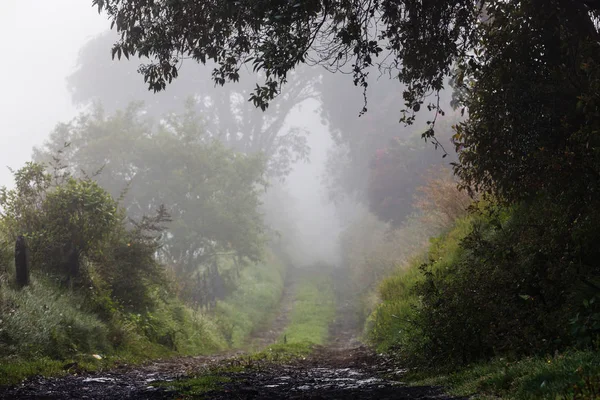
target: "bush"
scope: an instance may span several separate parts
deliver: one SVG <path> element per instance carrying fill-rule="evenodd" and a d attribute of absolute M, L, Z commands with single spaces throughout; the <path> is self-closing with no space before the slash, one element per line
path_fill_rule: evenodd
<path fill-rule="evenodd" d="M 158 306 L 151 312 L 140 314 L 126 314 L 127 319 L 135 326 L 137 332 L 141 333 L 150 343 L 157 344 L 172 352 L 189 355 L 194 354 L 205 354 L 224 349 L 228 346 L 220 333 L 217 325 L 209 317 L 191 309 L 176 299 L 171 299 L 165 302 L 157 302 Z"/>
<path fill-rule="evenodd" d="M 507 208 L 490 205 L 474 215 L 458 220 L 453 230 L 431 241 L 426 264 L 412 263 L 407 271 L 386 280 L 379 288 L 383 302 L 371 317 L 370 338 L 382 348 L 395 348 L 411 362 L 438 365 L 461 364 L 502 355 L 519 356 L 550 353 L 574 345 L 590 346 L 597 342 L 600 316 L 594 300 L 600 292 L 597 285 L 599 272 L 595 266 L 600 254 L 596 244 L 600 236 L 600 222 L 595 214 L 590 213 L 575 225 L 566 224 L 563 211 L 549 203 L 539 200 L 533 203 Z"/>
<path fill-rule="evenodd" d="M 514 208 L 508 213 L 502 210 L 477 221 L 472 230 L 462 241 L 460 250 L 454 252 L 456 259 L 444 269 L 430 263 L 426 269 L 426 282 L 417 287 L 417 293 L 423 297 L 422 324 L 432 337 L 430 355 L 466 362 L 498 354 L 511 354 L 522 355 L 559 350 L 574 343 L 570 330 L 569 321 L 575 314 L 580 305 L 573 300 L 579 296 L 581 283 L 596 279 L 599 272 L 595 265 L 600 253 L 594 245 L 600 237 L 599 225 L 590 220 L 577 227 L 570 226 L 564 221 L 563 212 L 547 202 L 539 201 L 533 204 L 524 204 Z M 582 227 L 588 232 L 580 237 Z M 597 233 L 588 229 L 594 227 Z"/>
<path fill-rule="evenodd" d="M 31 255 L 31 270 L 40 271 L 63 284 L 68 283 L 74 288 L 89 293 L 86 289 L 92 287 L 92 292 L 102 297 L 96 302 L 110 314 L 118 306 L 137 311 L 152 308 L 150 292 L 166 285 L 164 269 L 154 257 L 158 248 L 157 234 L 163 229 L 161 224 L 170 220 L 164 207 L 159 208 L 156 215 L 151 217 L 145 216 L 130 229 L 126 225 L 124 212 L 107 192 L 91 179 L 76 179 L 66 174 L 60 175 L 47 173 L 43 165 L 30 163 L 15 173 L 16 188 L 11 190 L 4 188 L 0 191 L 0 205 L 4 210 L 1 222 L 3 241 L 13 243 L 17 236 L 25 235 Z"/>
<path fill-rule="evenodd" d="M 416 308 L 419 302 L 413 291 L 415 284 L 423 279 L 417 268 L 421 262 L 419 258 L 415 258 L 403 269 L 382 281 L 379 287 L 380 302 L 366 321 L 365 328 L 366 336 L 371 342 L 376 343 L 379 349 L 387 351 L 397 349 L 403 352 L 416 353 L 419 346 L 422 333 L 415 323 L 417 315 Z"/>
<path fill-rule="evenodd" d="M 467 214 L 467 211 L 474 199 L 465 191 L 458 189 L 458 181 L 453 175 L 451 169 L 444 167 L 437 167 L 429 170 L 425 179 L 425 184 L 417 188 L 414 205 L 421 213 L 423 222 L 430 225 L 444 230 L 452 227 L 455 221 Z"/>

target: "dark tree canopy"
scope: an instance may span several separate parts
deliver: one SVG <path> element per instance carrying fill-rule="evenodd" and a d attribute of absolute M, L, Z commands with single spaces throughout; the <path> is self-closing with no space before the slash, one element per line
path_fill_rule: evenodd
<path fill-rule="evenodd" d="M 458 126 L 454 140 L 459 156 L 455 169 L 465 186 L 490 193 L 502 200 L 513 202 L 537 196 L 562 198 L 577 211 L 584 204 L 592 204 L 595 192 L 600 189 L 598 86 L 600 79 L 600 2 L 595 0 L 469 0 L 281 1 L 277 0 L 217 2 L 126 0 L 93 0 L 100 11 L 106 12 L 121 36 L 113 48 L 113 56 L 145 55 L 153 61 L 139 68 L 152 90 L 161 91 L 177 74 L 181 61 L 186 58 L 215 65 L 212 76 L 217 85 L 239 80 L 241 67 L 249 65 L 265 74 L 265 82 L 249 96 L 263 110 L 279 92 L 294 68 L 301 63 L 320 65 L 334 71 L 351 72 L 355 84 L 367 89 L 370 72 L 378 70 L 399 81 L 398 87 L 402 94 L 402 122 L 416 122 L 416 113 L 425 108 L 434 113 L 426 123 L 424 136 L 437 138 L 433 130 L 438 116 L 444 114 L 440 102 L 440 93 L 449 78 L 455 91 L 455 105 L 465 111 L 468 119 Z"/>
<path fill-rule="evenodd" d="M 346 66 L 353 75 L 355 84 L 366 87 L 369 68 L 375 65 L 406 85 L 404 96 L 407 114 L 402 119 L 412 122 L 411 112 L 420 110 L 426 95 L 441 91 L 454 63 L 467 60 L 480 45 L 488 10 L 506 2 L 499 0 L 444 0 L 434 1 L 412 0 L 313 0 L 307 1 L 295 0 L 175 1 L 153 0 L 92 0 L 93 5 L 108 15 L 121 37 L 112 50 L 113 57 L 138 55 L 151 58 L 151 62 L 139 68 L 151 90 L 160 91 L 177 76 L 182 60 L 190 58 L 202 63 L 215 62 L 212 76 L 216 84 L 239 80 L 241 66 L 248 65 L 265 73 L 265 84 L 257 85 L 250 97 L 254 104 L 264 109 L 279 92 L 292 70 L 300 63 L 319 64 L 335 71 Z M 528 0 L 533 7 L 576 15 L 587 20 L 591 11 L 597 16 L 600 4 L 597 0 Z M 429 107 L 435 109 L 437 105 L 434 101 Z"/>
<path fill-rule="evenodd" d="M 454 139 L 460 150 L 460 162 L 455 169 L 467 186 L 495 194 L 498 198 L 512 202 L 543 195 L 572 204 L 592 199 L 600 186 L 600 161 L 598 154 L 600 147 L 600 90 L 600 39 L 597 15 L 574 7 L 579 2 L 547 1 L 548 7 L 541 7 L 537 1 L 502 2 L 489 6 L 488 13 L 491 17 L 482 29 L 483 44 L 468 62 L 459 66 L 456 78 L 463 105 L 469 111 L 469 118 L 458 126 Z"/>
<path fill-rule="evenodd" d="M 375 64 L 408 86 L 403 97 L 409 110 L 418 110 L 425 95 L 441 90 L 454 60 L 467 52 L 476 35 L 475 24 L 480 13 L 479 1 L 469 0 L 423 1 L 412 0 L 396 1 L 311 1 L 249 0 L 208 2 L 200 1 L 92 0 L 99 10 L 106 12 L 121 36 L 112 51 L 116 57 L 138 55 L 150 58 L 154 61 L 139 67 L 151 90 L 160 91 L 177 76 L 182 59 L 190 58 L 203 63 L 211 61 L 217 64 L 211 75 L 217 84 L 239 80 L 241 67 L 246 64 L 265 73 L 265 83 L 257 86 L 251 97 L 255 105 L 264 109 L 277 94 L 293 69 L 300 63 L 320 64 L 334 71 L 347 67 L 357 85 L 367 86 L 368 69 Z"/>
<path fill-rule="evenodd" d="M 362 107 L 361 89 L 351 85 L 351 76 L 343 74 L 325 73 L 316 88 L 321 102 L 321 116 L 326 123 L 336 146 L 330 153 L 327 167 L 326 184 L 331 198 L 337 200 L 349 195 L 367 203 L 369 180 L 373 158 L 377 156 L 376 151 L 387 148 L 391 143 L 406 143 L 413 141 L 407 148 L 411 148 L 406 157 L 396 159 L 399 164 L 396 172 L 404 171 L 395 177 L 395 183 L 406 185 L 405 179 L 416 182 L 420 179 L 422 168 L 406 168 L 412 159 L 421 159 L 419 165 L 427 168 L 438 162 L 450 162 L 453 157 L 442 159 L 443 154 L 454 154 L 450 140 L 451 124 L 458 121 L 457 116 L 450 113 L 438 118 L 436 125 L 436 143 L 442 145 L 444 149 L 437 149 L 417 138 L 427 127 L 427 119 L 430 115 L 423 113 L 417 115 L 413 125 L 407 126 L 398 123 L 398 115 L 402 102 L 402 85 L 390 84 L 389 78 L 374 73 L 368 78 L 369 90 L 369 112 L 359 117 L 357 113 Z M 440 93 L 442 107 L 449 107 L 450 91 Z M 394 216 L 395 220 L 401 219 L 406 213 L 400 213 Z M 415 186 L 404 188 L 412 195 Z M 411 201 L 405 210 L 409 211 Z"/>
<path fill-rule="evenodd" d="M 445 163 L 441 156 L 439 151 L 427 145 L 418 135 L 404 137 L 400 136 L 389 139 L 385 145 L 375 150 L 369 161 L 367 185 L 365 192 L 370 211 L 383 221 L 389 222 L 393 225 L 400 226 L 408 216 L 416 211 L 414 205 L 418 187 L 424 185 L 428 171 Z M 456 121 L 453 119 L 438 121 L 438 134 L 441 142 L 448 142 L 451 131 L 449 124 Z M 454 154 L 450 159 L 454 160 Z"/>

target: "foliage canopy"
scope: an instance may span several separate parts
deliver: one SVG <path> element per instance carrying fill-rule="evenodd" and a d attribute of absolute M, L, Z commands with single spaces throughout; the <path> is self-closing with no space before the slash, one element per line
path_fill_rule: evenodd
<path fill-rule="evenodd" d="M 347 0 L 308 1 L 250 0 L 203 2 L 128 0 L 93 0 L 93 4 L 108 15 L 121 37 L 112 50 L 113 57 L 138 55 L 153 58 L 151 63 L 139 67 L 151 90 L 160 91 L 177 76 L 180 60 L 191 58 L 202 63 L 213 61 L 216 65 L 211 76 L 217 84 L 239 80 L 242 65 L 251 64 L 254 70 L 264 70 L 266 78 L 262 86 L 257 85 L 251 100 L 263 109 L 278 94 L 280 85 L 286 82 L 289 72 L 300 63 L 322 64 L 335 71 L 350 63 L 356 84 L 365 85 L 369 67 L 375 64 L 387 71 L 393 71 L 393 75 L 407 85 L 404 96 L 408 111 L 418 111 L 423 103 L 423 97 L 432 91 L 437 92 L 443 88 L 445 77 L 450 74 L 453 63 L 467 61 L 481 44 L 486 14 L 506 2 L 499 0 L 454 0 L 432 1 L 408 0 L 353 1 Z M 589 11 L 596 17 L 600 3 L 594 0 L 554 0 L 550 2 L 531 0 L 525 2 L 537 7 L 573 15 L 589 20 Z"/>

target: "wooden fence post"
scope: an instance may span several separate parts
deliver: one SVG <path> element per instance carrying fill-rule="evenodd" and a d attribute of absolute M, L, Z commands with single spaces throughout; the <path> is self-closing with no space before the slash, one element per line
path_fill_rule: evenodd
<path fill-rule="evenodd" d="M 19 235 L 16 241 L 15 248 L 15 256 L 16 278 L 17 287 L 22 288 L 29 284 L 29 255 L 27 249 L 27 245 L 25 239 L 22 235 Z"/>

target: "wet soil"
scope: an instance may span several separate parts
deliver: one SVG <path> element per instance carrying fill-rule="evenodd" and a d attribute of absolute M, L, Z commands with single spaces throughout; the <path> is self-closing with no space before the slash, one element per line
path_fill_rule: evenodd
<path fill-rule="evenodd" d="M 157 382 L 173 381 L 208 371 L 236 366 L 237 372 L 223 372 L 219 374 L 231 379 L 217 390 L 204 393 L 202 398 L 213 399 L 402 399 L 444 400 L 459 399 L 444 394 L 442 388 L 429 386 L 419 387 L 409 387 L 401 382 L 404 370 L 396 365 L 390 358 L 376 353 L 359 342 L 357 338 L 359 323 L 350 297 L 349 288 L 340 283 L 336 287 L 338 306 L 337 316 L 331 327 L 331 336 L 329 345 L 315 348 L 311 356 L 286 363 L 263 362 L 249 362 L 242 352 L 226 353 L 209 357 L 184 357 L 168 360 L 157 360 L 142 366 L 122 366 L 108 372 L 96 373 L 86 373 L 59 378 L 34 377 L 17 386 L 0 389 L 0 399 L 182 399 L 181 394 L 163 387 L 153 386 Z M 287 286 L 280 310 L 271 328 L 258 333 L 252 345 L 261 345 L 271 343 L 279 337 L 287 322 L 287 315 L 293 303 L 294 284 Z"/>
<path fill-rule="evenodd" d="M 217 390 L 205 393 L 203 398 L 223 400 L 228 399 L 254 399 L 258 400 L 277 399 L 347 399 L 375 400 L 408 399 L 436 400 L 466 399 L 444 395 L 443 388 L 430 386 L 410 387 L 401 382 L 402 375 L 406 371 L 395 366 L 392 360 L 382 355 L 378 355 L 365 346 L 340 348 L 322 347 L 316 348 L 314 354 L 310 357 L 287 364 L 269 364 L 255 365 L 246 372 L 226 373 L 222 374 L 232 380 Z"/>
<path fill-rule="evenodd" d="M 229 354 L 210 357 L 183 357 L 167 360 L 156 360 L 148 364 L 135 366 L 123 365 L 107 372 L 84 372 L 57 378 L 47 378 L 36 376 L 26 380 L 19 385 L 11 387 L 0 388 L 0 399 L 128 399 L 169 399 L 174 398 L 174 393 L 168 393 L 165 389 L 152 386 L 153 383 L 180 379 L 201 368 L 207 368 L 212 365 L 217 365 L 235 355 Z"/>

